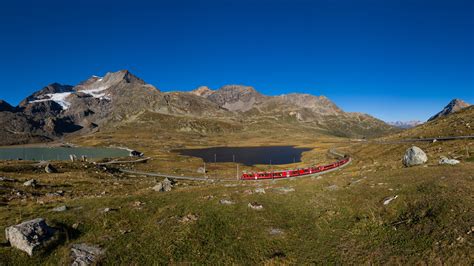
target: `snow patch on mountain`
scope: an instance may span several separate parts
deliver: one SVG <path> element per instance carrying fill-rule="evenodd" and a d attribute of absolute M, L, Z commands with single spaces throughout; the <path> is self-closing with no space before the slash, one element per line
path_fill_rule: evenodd
<path fill-rule="evenodd" d="M 81 90 L 80 92 L 90 95 L 95 98 L 110 100 L 110 98 L 106 96 L 106 90 L 109 88 L 105 86 L 102 86 L 97 88 L 91 89 Z"/>
<path fill-rule="evenodd" d="M 39 99 L 35 100 L 29 102 L 31 103 L 44 102 L 49 101 L 53 101 L 57 103 L 61 106 L 63 110 L 65 110 L 69 108 L 71 104 L 70 102 L 65 99 L 73 93 L 69 92 L 61 92 L 63 93 L 59 93 L 45 94 L 45 97 L 50 97 L 48 98 Z"/>

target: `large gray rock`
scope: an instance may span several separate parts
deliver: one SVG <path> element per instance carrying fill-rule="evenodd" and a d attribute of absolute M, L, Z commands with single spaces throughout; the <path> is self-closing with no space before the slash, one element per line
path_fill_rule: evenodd
<path fill-rule="evenodd" d="M 79 266 L 92 265 L 97 263 L 100 259 L 100 258 L 104 253 L 104 251 L 98 247 L 85 244 L 74 244 L 71 248 L 71 257 L 72 261 L 71 265 L 74 266 Z"/>
<path fill-rule="evenodd" d="M 405 166 L 408 167 L 419 165 L 426 163 L 428 159 L 427 156 L 424 151 L 419 148 L 420 147 L 412 146 L 411 148 L 407 149 L 403 158 L 402 161 Z"/>
<path fill-rule="evenodd" d="M 12 246 L 25 252 L 32 257 L 35 253 L 39 250 L 53 243 L 57 239 L 55 236 L 57 230 L 53 228 L 48 226 L 43 218 L 38 218 L 33 220 L 27 221 L 20 224 L 8 227 L 5 230 L 6 239 L 10 242 L 11 246 Z"/>
<path fill-rule="evenodd" d="M 173 181 L 167 178 L 166 178 L 161 182 L 160 182 L 152 188 L 154 190 L 158 192 L 167 192 L 171 191 L 174 183 Z"/>

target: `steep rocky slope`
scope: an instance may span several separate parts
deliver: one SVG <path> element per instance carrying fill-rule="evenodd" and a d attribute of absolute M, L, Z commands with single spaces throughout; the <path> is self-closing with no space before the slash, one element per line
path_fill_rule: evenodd
<path fill-rule="evenodd" d="M 430 118 L 427 120 L 430 121 L 434 120 L 440 117 L 446 116 L 461 110 L 462 109 L 470 106 L 471 105 L 467 103 L 460 99 L 453 99 L 448 105 L 444 107 L 441 111 Z"/>

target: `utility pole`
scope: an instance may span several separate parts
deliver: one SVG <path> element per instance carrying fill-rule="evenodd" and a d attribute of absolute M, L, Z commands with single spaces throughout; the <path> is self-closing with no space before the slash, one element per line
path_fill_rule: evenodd
<path fill-rule="evenodd" d="M 240 179 L 239 176 L 239 164 L 236 164 L 236 179 L 239 180 Z"/>

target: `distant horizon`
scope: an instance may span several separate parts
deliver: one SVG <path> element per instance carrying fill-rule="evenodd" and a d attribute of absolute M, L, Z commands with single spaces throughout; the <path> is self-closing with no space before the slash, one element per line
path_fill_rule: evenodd
<path fill-rule="evenodd" d="M 137 0 L 132 4 L 125 0 L 68 2 L 57 0 L 34 1 L 6 2 L 0 11 L 0 68 L 2 79 L 0 98 L 14 105 L 32 93 L 53 82 L 74 85 L 91 76 L 122 69 L 126 69 L 163 91 L 189 91 L 203 85 L 215 89 L 227 84 L 243 84 L 254 87 L 260 93 L 271 96 L 292 93 L 306 93 L 318 96 L 324 95 L 345 111 L 366 113 L 387 122 L 416 120 L 425 121 L 455 98 L 474 104 L 474 1 L 466 0 L 443 1 L 439 0 L 356 1 L 344 0 L 274 0 L 242 1 L 220 0 L 194 1 L 190 0 L 158 1 Z"/>

